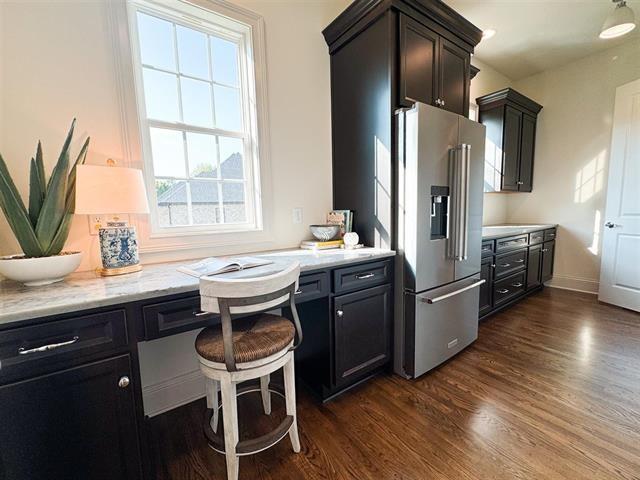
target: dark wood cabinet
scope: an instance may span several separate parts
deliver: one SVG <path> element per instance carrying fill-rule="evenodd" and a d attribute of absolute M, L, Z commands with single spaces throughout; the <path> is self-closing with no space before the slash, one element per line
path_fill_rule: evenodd
<path fill-rule="evenodd" d="M 61 479 L 124 480 L 141 478 L 140 459 L 133 394 L 131 365 L 128 354 L 0 386 L 0 393 L 0 479 Z"/>
<path fill-rule="evenodd" d="M 356 292 L 335 297 L 334 302 L 335 364 L 335 378 L 337 385 L 352 382 L 354 377 L 359 377 L 386 363 L 391 358 L 391 285 L 384 285 Z"/>
<path fill-rule="evenodd" d="M 470 54 L 445 38 L 441 38 L 439 44 L 439 90 L 440 106 L 444 109 L 467 117 L 469 113 L 470 67 Z"/>
<path fill-rule="evenodd" d="M 433 105 L 438 97 L 438 72 L 439 38 L 437 34 L 420 23 L 405 15 L 400 15 L 400 103 L 406 106 L 410 106 L 417 101 L 428 104 Z"/>
<path fill-rule="evenodd" d="M 500 172 L 500 185 L 485 185 L 485 191 L 510 191 L 531 192 L 533 183 L 533 170 L 535 150 L 535 140 L 537 116 L 542 106 L 511 88 L 507 88 L 476 99 L 479 109 L 479 121 L 487 127 L 487 141 L 498 147 L 492 150 L 488 155 L 497 155 L 502 154 L 502 158 L 487 158 L 486 162 Z"/>
<path fill-rule="evenodd" d="M 551 279 L 553 275 L 554 259 L 555 241 L 544 242 L 542 250 L 541 271 L 541 281 L 543 282 L 547 281 Z"/>
<path fill-rule="evenodd" d="M 482 316 L 489 312 L 492 308 L 493 304 L 492 299 L 492 285 L 493 263 L 493 257 L 488 257 L 490 258 L 483 259 L 481 263 L 480 278 L 486 281 L 480 286 L 479 301 L 479 315 Z"/>
<path fill-rule="evenodd" d="M 526 289 L 530 290 L 540 286 L 542 282 L 541 277 L 542 245 L 539 244 L 530 246 L 528 250 L 528 255 L 527 276 Z"/>

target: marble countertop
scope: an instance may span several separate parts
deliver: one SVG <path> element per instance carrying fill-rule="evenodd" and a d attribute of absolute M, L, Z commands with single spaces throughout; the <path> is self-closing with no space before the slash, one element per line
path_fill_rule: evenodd
<path fill-rule="evenodd" d="M 482 236 L 483 240 L 487 240 L 528 233 L 557 227 L 557 224 L 504 224 L 502 225 L 483 226 L 482 231 Z"/>
<path fill-rule="evenodd" d="M 177 271 L 178 266 L 193 263 L 198 260 L 145 265 L 142 271 L 122 276 L 102 277 L 93 272 L 80 272 L 69 275 L 64 281 L 50 285 L 38 287 L 27 287 L 15 282 L 6 280 L 0 281 L 0 325 L 5 325 L 17 321 L 71 312 L 198 290 L 199 286 L 199 279 Z M 243 254 L 271 260 L 271 264 L 242 271 L 220 275 L 229 278 L 242 278 L 266 275 L 280 271 L 295 261 L 300 262 L 302 272 L 394 256 L 395 252 L 388 250 L 372 248 L 363 248 L 354 250 L 326 250 L 317 252 L 299 249 Z"/>

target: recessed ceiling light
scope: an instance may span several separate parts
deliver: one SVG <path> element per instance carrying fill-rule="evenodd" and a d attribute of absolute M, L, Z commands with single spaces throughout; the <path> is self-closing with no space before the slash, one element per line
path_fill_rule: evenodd
<path fill-rule="evenodd" d="M 608 39 L 621 36 L 633 30 L 636 26 L 634 13 L 632 9 L 627 6 L 625 0 L 613 0 L 616 5 L 615 9 L 609 15 L 606 19 L 602 27 L 599 37 L 603 39 Z"/>
<path fill-rule="evenodd" d="M 496 30 L 494 29 L 487 29 L 482 32 L 482 39 L 485 40 L 492 38 L 496 34 Z"/>

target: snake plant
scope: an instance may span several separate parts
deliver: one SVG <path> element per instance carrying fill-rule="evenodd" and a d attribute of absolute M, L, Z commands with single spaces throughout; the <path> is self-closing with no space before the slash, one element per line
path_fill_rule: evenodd
<path fill-rule="evenodd" d="M 76 166 L 85 163 L 90 138 L 86 139 L 69 172 L 70 160 L 69 150 L 75 126 L 74 118 L 56 164 L 47 182 L 44 165 L 41 142 L 38 142 L 35 158 L 31 158 L 30 169 L 28 207 L 24 203 L 9 172 L 4 160 L 0 154 L 0 206 L 26 257 L 37 257 L 54 256 L 61 252 L 68 236 L 75 207 L 75 192 Z"/>

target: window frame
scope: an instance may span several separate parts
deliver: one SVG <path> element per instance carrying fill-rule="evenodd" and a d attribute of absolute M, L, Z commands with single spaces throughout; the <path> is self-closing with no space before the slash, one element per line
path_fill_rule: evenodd
<path fill-rule="evenodd" d="M 258 120 L 263 106 L 258 97 L 256 85 L 259 81 L 259 66 L 256 61 L 256 44 L 254 18 L 232 18 L 221 3 L 209 0 L 172 2 L 165 0 L 127 0 L 127 11 L 131 58 L 134 81 L 137 116 L 140 138 L 140 146 L 144 175 L 150 207 L 148 237 L 154 239 L 189 236 L 260 232 L 264 232 L 264 197 L 262 177 L 265 162 L 263 158 L 265 151 L 260 148 L 263 135 Z M 209 35 L 213 35 L 235 42 L 239 47 L 239 89 L 241 101 L 242 131 L 236 132 L 217 128 L 195 126 L 182 122 L 170 122 L 148 118 L 146 109 L 143 74 L 144 65 L 141 58 L 137 18 L 139 12 Z M 166 226 L 160 225 L 155 181 L 156 177 L 154 170 L 150 136 L 150 128 L 161 128 L 183 132 L 183 143 L 185 132 L 204 133 L 212 135 L 243 139 L 243 179 L 246 222 L 196 225 Z M 218 186 L 219 202 L 222 189 L 223 178 L 212 181 Z M 191 77 L 180 72 L 180 67 L 176 63 L 176 72 L 167 72 L 177 76 Z M 180 86 L 176 81 L 179 103 L 181 98 Z M 174 48 L 176 53 L 178 48 L 174 38 Z M 208 16 L 215 15 L 215 23 Z M 186 179 L 191 180 L 188 170 Z M 208 82 L 215 84 L 213 77 Z M 163 68 L 153 70 L 164 72 Z"/>

